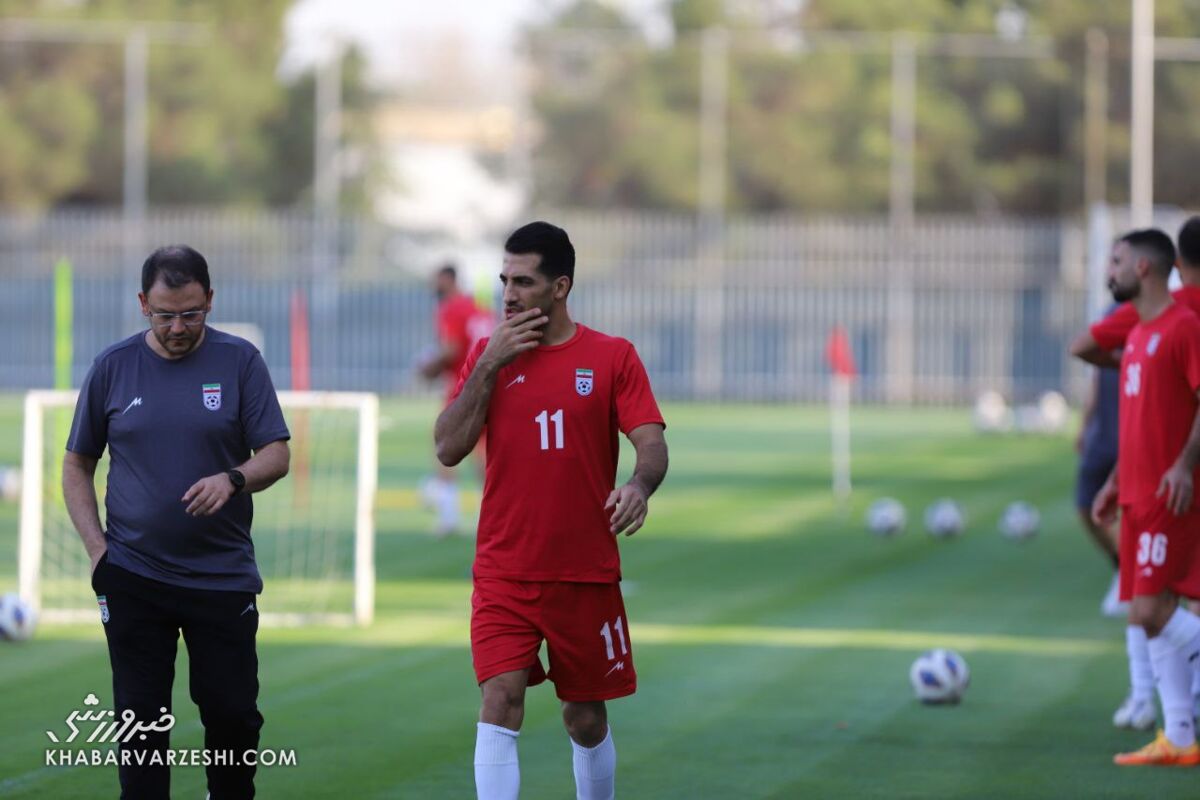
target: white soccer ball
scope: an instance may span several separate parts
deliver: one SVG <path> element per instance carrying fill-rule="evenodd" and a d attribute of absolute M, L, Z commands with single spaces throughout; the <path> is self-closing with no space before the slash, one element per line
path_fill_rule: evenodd
<path fill-rule="evenodd" d="M 909 675 L 911 684 L 917 699 L 926 704 L 956 703 L 960 701 L 970 683 L 970 673 L 967 663 L 959 654 L 951 650 L 939 648 L 922 653 L 912 664 Z"/>
<path fill-rule="evenodd" d="M 15 501 L 19 499 L 21 491 L 21 472 L 19 468 L 15 467 L 0 466 L 0 500 L 11 501 Z"/>
<path fill-rule="evenodd" d="M 33 634 L 36 624 L 36 617 L 31 606 L 18 595 L 13 592 L 0 596 L 0 640 L 21 641 L 29 639 Z"/>
<path fill-rule="evenodd" d="M 976 402 L 973 415 L 974 425 L 977 431 L 990 433 L 1003 432 L 1011 429 L 1013 424 L 1013 415 L 1002 395 L 992 389 L 980 394 Z"/>
<path fill-rule="evenodd" d="M 926 529 L 931 535 L 937 538 L 946 538 L 960 535 L 965 527 L 965 515 L 957 503 L 949 499 L 941 499 L 928 506 L 923 517 Z"/>
<path fill-rule="evenodd" d="M 1025 502 L 1019 501 L 1011 503 L 1007 506 L 1000 521 L 1000 531 L 1005 537 L 1015 540 L 1024 540 L 1033 536 L 1038 532 L 1040 525 L 1040 515 L 1037 509 Z"/>
<path fill-rule="evenodd" d="M 1048 433 L 1056 433 L 1062 431 L 1068 422 L 1069 414 L 1069 406 L 1064 396 L 1056 391 L 1047 391 L 1040 396 L 1038 402 L 1038 409 L 1041 419 L 1043 430 Z"/>
<path fill-rule="evenodd" d="M 903 532 L 906 525 L 907 517 L 905 508 L 900 502 L 892 498 L 883 498 L 874 502 L 869 508 L 867 514 L 867 524 L 872 533 L 885 537 L 892 536 Z"/>

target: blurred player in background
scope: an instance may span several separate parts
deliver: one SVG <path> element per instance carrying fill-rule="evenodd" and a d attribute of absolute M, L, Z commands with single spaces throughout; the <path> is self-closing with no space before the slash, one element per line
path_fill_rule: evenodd
<path fill-rule="evenodd" d="M 1076 507 L 1083 526 L 1092 539 L 1111 561 L 1115 572 L 1118 568 L 1118 539 L 1115 528 L 1099 526 L 1092 520 L 1091 511 L 1093 500 L 1117 462 L 1119 370 L 1111 367 L 1096 367 L 1091 392 L 1084 410 L 1082 425 L 1076 444 L 1079 460 L 1075 494 Z M 1101 612 L 1107 616 L 1121 617 L 1128 611 L 1127 607 L 1119 601 L 1119 575 L 1115 574 L 1101 605 Z M 1110 316 L 1119 305 L 1113 305 L 1105 313 L 1105 317 Z"/>
<path fill-rule="evenodd" d="M 609 800 L 614 796 L 616 755 L 604 701 L 633 694 L 636 684 L 630 634 L 619 583 L 621 574 L 617 535 L 635 533 L 646 519 L 649 498 L 664 478 L 668 461 L 663 422 L 641 361 L 630 342 L 577 325 L 568 315 L 567 298 L 573 285 L 575 252 L 565 231 L 544 221 L 518 228 L 506 242 L 502 273 L 505 321 L 472 349 L 451 404 L 438 419 L 435 432 L 439 460 L 451 466 L 470 454 L 486 425 L 489 454 L 473 572 L 471 640 L 473 662 L 482 697 L 474 761 L 477 793 L 484 800 L 516 800 L 521 785 L 516 743 L 523 720 L 526 687 L 553 680 L 571 743 L 578 799 Z M 637 460 L 629 482 L 615 487 L 619 433 L 633 442 Z M 546 672 L 537 653 L 545 639 L 551 672 Z"/>
<path fill-rule="evenodd" d="M 434 289 L 438 302 L 436 317 L 438 346 L 432 354 L 422 359 L 418 369 L 424 377 L 432 381 L 441 378 L 444 382 L 447 401 L 456 386 L 460 371 L 473 344 L 490 333 L 493 323 L 492 315 L 485 309 L 480 307 L 471 296 L 460 291 L 456 267 L 452 264 L 445 264 L 434 274 Z M 460 523 L 460 502 L 455 470 L 438 463 L 436 475 L 422 483 L 421 492 L 426 503 L 435 510 L 437 517 L 435 532 L 439 537 L 451 535 L 458 530 Z M 482 441 L 475 451 L 481 475 L 483 470 L 484 446 Z"/>
<path fill-rule="evenodd" d="M 1111 524 L 1120 509 L 1121 530 L 1120 549 L 1121 598 L 1130 601 L 1130 632 L 1140 629 L 1146 640 L 1165 723 L 1153 742 L 1139 750 L 1114 756 L 1114 763 L 1125 766 L 1159 765 L 1192 766 L 1200 763 L 1200 747 L 1196 746 L 1190 663 L 1200 657 L 1200 618 L 1179 606 L 1179 596 L 1200 597 L 1200 561 L 1197 557 L 1200 523 L 1194 496 L 1195 475 L 1200 452 L 1200 318 L 1170 296 L 1168 282 L 1176 251 L 1168 236 L 1157 229 L 1130 232 L 1116 242 L 1109 268 L 1109 284 L 1115 300 L 1132 302 L 1140 320 L 1127 337 L 1121 360 L 1121 399 L 1118 467 L 1095 498 L 1094 516 L 1098 524 Z"/>
<path fill-rule="evenodd" d="M 1071 348 L 1072 355 L 1101 368 L 1118 366 L 1122 349 L 1130 332 L 1138 322 L 1137 310 L 1132 303 L 1125 303 L 1093 325 L 1076 339 Z M 1149 657 L 1137 630 L 1127 636 L 1131 673 L 1131 692 L 1115 713 L 1113 720 L 1115 726 L 1146 729 L 1153 725 L 1155 714 Z M 1182 225 L 1179 232 L 1175 263 L 1180 277 L 1180 287 L 1170 294 L 1174 301 L 1200 315 L 1200 217 L 1194 215 Z M 1195 708 L 1200 711 L 1200 659 L 1193 666 L 1192 688 Z M 1200 604 L 1189 600 L 1189 606 L 1193 613 L 1200 613 Z"/>

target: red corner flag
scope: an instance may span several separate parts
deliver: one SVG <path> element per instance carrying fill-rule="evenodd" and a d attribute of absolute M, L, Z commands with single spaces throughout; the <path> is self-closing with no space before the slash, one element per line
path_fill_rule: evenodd
<path fill-rule="evenodd" d="M 853 378 L 856 374 L 856 369 L 848 338 L 842 326 L 835 326 L 831 331 L 826 347 L 826 358 L 835 376 Z"/>

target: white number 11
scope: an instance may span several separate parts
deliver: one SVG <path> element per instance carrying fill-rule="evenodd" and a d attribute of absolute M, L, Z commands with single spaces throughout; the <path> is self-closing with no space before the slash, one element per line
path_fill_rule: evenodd
<path fill-rule="evenodd" d="M 606 649 L 606 654 L 609 661 L 614 660 L 616 656 L 614 652 L 612 630 L 616 630 L 622 656 L 628 655 L 628 651 L 623 628 L 623 619 L 619 616 L 613 624 L 611 630 L 608 622 L 605 623 L 601 629 L 600 634 L 604 640 Z"/>
<path fill-rule="evenodd" d="M 545 450 L 550 449 L 549 442 L 549 422 L 553 422 L 555 429 L 555 444 L 554 449 L 564 449 L 563 424 L 563 410 L 559 409 L 553 415 L 549 415 L 547 410 L 543 410 L 535 419 L 540 429 L 540 449 Z"/>

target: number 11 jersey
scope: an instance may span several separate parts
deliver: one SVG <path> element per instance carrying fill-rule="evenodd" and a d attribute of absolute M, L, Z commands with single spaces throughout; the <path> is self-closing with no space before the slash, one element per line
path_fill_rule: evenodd
<path fill-rule="evenodd" d="M 489 404 L 485 428 L 487 460 L 474 568 L 475 577 L 528 581 L 615 582 L 621 578 L 619 552 L 604 505 L 615 484 L 619 450 L 619 435 L 646 424 L 664 424 L 643 365 L 630 341 L 611 337 L 577 324 L 575 334 L 565 343 L 528 350 L 499 371 Z M 483 339 L 472 348 L 450 401 L 458 396 L 489 340 Z"/>

